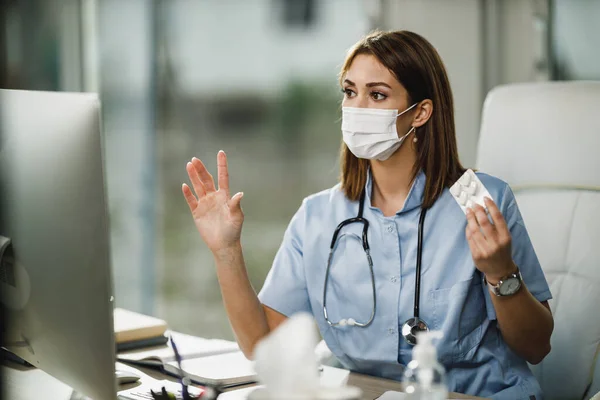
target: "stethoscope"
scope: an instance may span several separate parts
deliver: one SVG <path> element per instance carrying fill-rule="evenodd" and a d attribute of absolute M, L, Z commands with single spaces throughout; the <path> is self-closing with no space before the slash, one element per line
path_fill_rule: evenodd
<path fill-rule="evenodd" d="M 367 235 L 369 225 L 369 221 L 363 217 L 364 204 L 365 200 L 365 190 L 363 190 L 359 202 L 359 209 L 357 217 L 347 219 L 341 222 L 334 231 L 330 246 L 330 250 L 327 263 L 323 293 L 323 311 L 326 322 L 333 327 L 354 326 L 364 328 L 369 326 L 373 321 L 376 311 L 376 293 L 373 266 Z M 369 320 L 363 323 L 351 318 L 344 318 L 337 322 L 330 321 L 328 317 L 326 302 L 327 292 L 327 286 L 332 260 L 338 237 L 340 238 L 346 234 L 339 234 L 342 228 L 353 223 L 363 223 L 362 238 L 362 245 L 365 252 L 370 271 L 372 287 L 373 307 Z M 401 331 L 402 335 L 409 344 L 416 345 L 416 337 L 419 332 L 425 332 L 429 330 L 427 323 L 419 317 L 419 312 L 421 267 L 423 231 L 423 226 L 426 213 L 426 209 L 421 208 L 418 229 L 418 240 L 415 283 L 415 287 L 414 310 L 413 317 L 408 319 L 403 325 Z"/>

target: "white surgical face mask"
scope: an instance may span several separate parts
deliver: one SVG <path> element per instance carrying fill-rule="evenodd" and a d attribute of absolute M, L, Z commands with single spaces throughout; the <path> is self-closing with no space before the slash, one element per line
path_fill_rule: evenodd
<path fill-rule="evenodd" d="M 398 110 L 382 109 L 342 107 L 342 127 L 343 139 L 351 152 L 358 158 L 384 160 L 388 159 L 401 145 L 407 136 L 415 130 L 414 126 L 403 137 L 398 137 L 396 125 L 397 117 L 407 112 L 416 106 L 417 102 L 399 114 Z"/>

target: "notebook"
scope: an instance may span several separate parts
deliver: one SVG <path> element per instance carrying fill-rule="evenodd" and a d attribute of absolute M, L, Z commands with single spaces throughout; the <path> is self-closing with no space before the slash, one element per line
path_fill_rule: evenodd
<path fill-rule="evenodd" d="M 227 387 L 256 382 L 257 378 L 253 362 L 247 359 L 241 351 L 211 356 L 182 360 L 182 368 L 190 379 L 197 384 L 204 385 Z M 167 372 L 177 376 L 181 373 L 176 361 L 171 361 L 164 366 Z"/>
<path fill-rule="evenodd" d="M 168 342 L 168 338 L 163 335 L 151 338 L 150 338 L 131 341 L 116 343 L 116 352 L 123 352 L 133 350 L 146 348 L 159 346 L 164 345 Z"/>
<path fill-rule="evenodd" d="M 407 400 L 411 398 L 409 394 L 403 392 L 393 391 L 386 391 L 379 397 L 375 400 Z"/>
<path fill-rule="evenodd" d="M 209 339 L 197 337 L 177 332 L 167 331 L 166 336 L 172 336 L 177 345 L 178 351 L 183 359 L 195 358 L 239 351 L 239 347 L 236 342 L 219 339 Z M 142 349 L 138 349 L 121 352 L 117 355 L 117 360 L 122 362 L 135 363 L 139 365 L 147 362 L 151 366 L 175 360 L 174 352 L 168 343 Z"/>
<path fill-rule="evenodd" d="M 186 376 L 194 383 L 199 385 L 218 386 L 225 388 L 235 386 L 256 382 L 257 378 L 253 365 L 253 362 L 248 360 L 241 351 L 236 351 L 228 353 L 203 357 L 186 359 L 182 361 L 182 366 Z M 180 377 L 182 373 L 176 361 L 163 361 L 156 357 L 139 360 L 120 359 L 120 355 L 117 360 L 126 364 L 150 368 L 157 369 L 166 374 L 176 377 Z"/>
<path fill-rule="evenodd" d="M 132 342 L 152 338 L 164 336 L 167 329 L 167 324 L 164 320 L 154 317 L 119 308 L 114 308 L 114 321 L 115 341 L 117 344 L 127 342 Z"/>
<path fill-rule="evenodd" d="M 375 400 L 398 400 L 409 399 L 409 395 L 405 393 L 396 391 L 386 391 L 379 397 Z"/>

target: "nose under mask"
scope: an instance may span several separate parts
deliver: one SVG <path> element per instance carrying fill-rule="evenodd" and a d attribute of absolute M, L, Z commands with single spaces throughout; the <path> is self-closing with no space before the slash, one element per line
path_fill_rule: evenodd
<path fill-rule="evenodd" d="M 343 139 L 349 149 L 356 157 L 366 159 L 375 159 L 383 161 L 389 158 L 402 144 L 409 135 L 416 130 L 413 126 L 403 137 L 398 137 L 396 123 L 398 117 L 415 107 L 419 103 L 416 103 L 400 113 L 396 110 L 384 109 L 364 108 L 342 107 L 342 127 Z"/>

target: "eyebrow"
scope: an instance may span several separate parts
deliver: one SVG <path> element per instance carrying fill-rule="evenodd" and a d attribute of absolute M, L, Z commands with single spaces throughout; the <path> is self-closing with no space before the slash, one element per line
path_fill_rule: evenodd
<path fill-rule="evenodd" d="M 384 82 L 371 82 L 364 85 L 367 87 L 383 86 L 388 88 L 391 89 L 392 89 L 390 85 Z M 345 79 L 344 82 L 347 83 L 352 86 L 356 86 L 356 84 L 348 79 Z"/>

